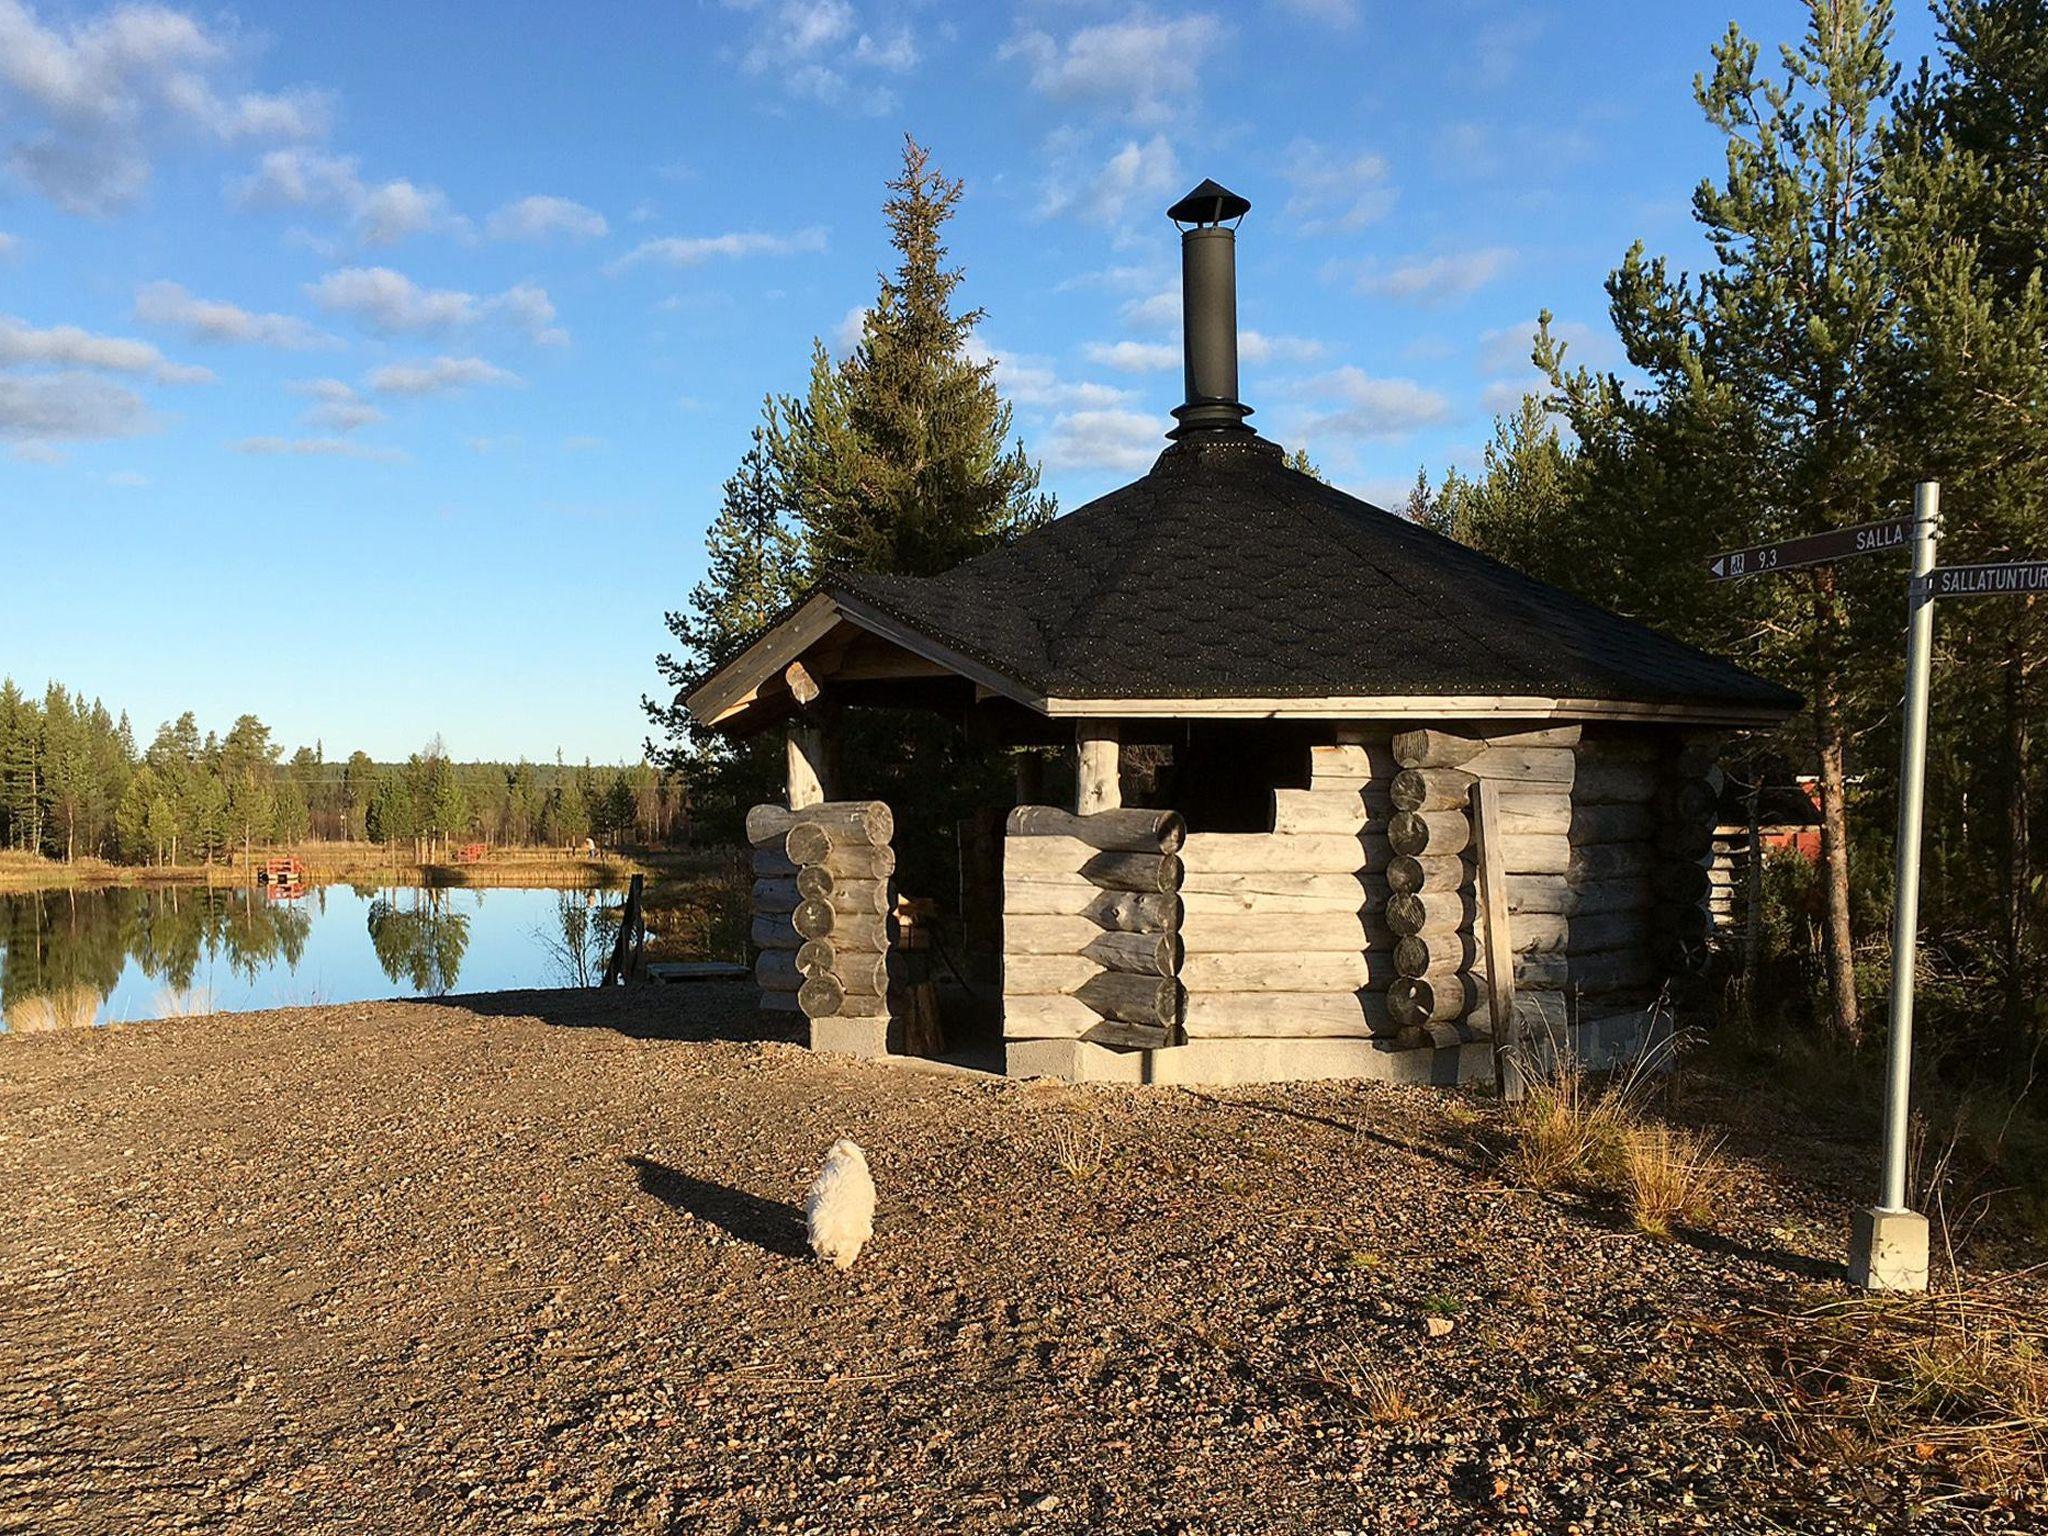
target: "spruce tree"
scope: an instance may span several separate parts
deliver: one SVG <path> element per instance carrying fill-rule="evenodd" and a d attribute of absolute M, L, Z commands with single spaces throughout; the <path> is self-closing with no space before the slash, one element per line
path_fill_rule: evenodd
<path fill-rule="evenodd" d="M 970 345 L 985 311 L 953 308 L 965 271 L 949 266 L 943 228 L 956 212 L 964 184 L 943 176 L 924 147 L 906 135 L 902 167 L 883 206 L 898 264 L 881 278 L 877 299 L 864 318 L 861 339 L 847 358 L 835 365 L 821 343 L 814 344 L 811 379 L 804 396 L 780 399 L 770 412 L 769 441 L 779 479 L 801 527 L 811 565 L 911 574 L 935 574 L 1049 519 L 1055 504 L 1039 492 L 1040 470 L 1011 438 L 1012 410 L 995 388 L 994 362 Z"/>

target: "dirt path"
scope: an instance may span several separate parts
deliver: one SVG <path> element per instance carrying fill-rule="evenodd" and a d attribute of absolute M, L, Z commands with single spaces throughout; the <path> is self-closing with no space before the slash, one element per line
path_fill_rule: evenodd
<path fill-rule="evenodd" d="M 1773 1169 L 1712 1241 L 1655 1243 L 1568 1201 L 1502 1188 L 1476 1150 L 1466 1101 L 1425 1091 L 1323 1087 L 1207 1094 L 1004 1085 L 830 1060 L 787 1046 L 672 1038 L 750 1022 L 741 993 L 660 990 L 344 1006 L 0 1042 L 0 1531 L 473 1531 L 1825 1531 L 1886 1527 L 1904 1489 L 1888 1466 L 1816 1481 L 1772 1449 L 1735 1369 L 1684 1324 L 1779 1296 L 1834 1255 L 1846 1194 L 1826 1186 L 1834 1150 L 1788 1149 L 1824 1181 L 1787 1190 Z M 876 1244 L 843 1276 L 808 1260 L 797 1205 L 819 1153 L 840 1133 L 866 1146 L 882 1193 Z M 1997 1529 L 1998 1515 L 1927 1515 L 1912 1529 Z"/>

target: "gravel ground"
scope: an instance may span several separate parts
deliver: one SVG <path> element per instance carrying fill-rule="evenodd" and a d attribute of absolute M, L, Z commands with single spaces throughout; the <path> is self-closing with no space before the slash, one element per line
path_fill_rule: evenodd
<path fill-rule="evenodd" d="M 1740 1367 L 1700 1326 L 1826 1287 L 1860 1163 L 1840 1144 L 1777 1137 L 1743 1162 L 1745 1190 L 1712 1234 L 1653 1242 L 1583 1202 L 1504 1187 L 1483 1150 L 1484 1100 L 1367 1084 L 1203 1092 L 1018 1085 L 817 1057 L 784 1043 L 691 1037 L 756 1032 L 742 991 L 681 988 L 325 1007 L 0 1041 L 0 1531 L 925 1531 L 1853 1531 L 2015 1530 L 2034 1515 L 1921 1503 L 1913 1467 L 1799 1465 L 1771 1438 Z M 819 1155 L 841 1133 L 866 1146 L 880 1191 L 876 1242 L 848 1274 L 815 1264 L 803 1248 L 799 1203 Z"/>

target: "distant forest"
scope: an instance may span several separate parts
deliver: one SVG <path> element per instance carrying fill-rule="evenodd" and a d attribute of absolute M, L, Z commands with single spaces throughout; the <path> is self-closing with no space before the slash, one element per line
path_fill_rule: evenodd
<path fill-rule="evenodd" d="M 609 846 L 663 844 L 688 832 L 682 780 L 644 763 L 622 767 L 544 763 L 454 762 L 437 739 L 401 763 L 378 763 L 361 751 L 330 761 L 321 745 L 301 746 L 287 758 L 259 717 L 244 714 L 223 734 L 201 731 L 191 711 L 163 724 L 140 750 L 127 716 L 54 682 L 36 699 L 8 679 L 0 682 L 0 848 L 62 859 L 97 857 L 133 864 L 209 863 L 236 851 L 317 840 L 432 846 L 473 841 L 519 846 L 571 846 L 591 837 Z"/>

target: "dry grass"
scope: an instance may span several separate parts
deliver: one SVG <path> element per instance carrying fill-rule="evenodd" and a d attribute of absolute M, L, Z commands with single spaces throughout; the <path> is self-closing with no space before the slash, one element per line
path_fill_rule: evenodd
<path fill-rule="evenodd" d="M 1669 1237 L 1674 1220 L 1701 1227 L 1709 1223 L 1731 1184 L 1731 1172 L 1718 1156 L 1719 1140 L 1691 1130 L 1655 1123 L 1624 1124 L 1614 1143 L 1613 1164 L 1618 1188 L 1638 1229 L 1652 1236 Z"/>
<path fill-rule="evenodd" d="M 1108 1142 L 1102 1130 L 1091 1121 L 1072 1120 L 1054 1127 L 1051 1138 L 1053 1161 L 1060 1170 L 1076 1182 L 1090 1182 L 1100 1173 L 1107 1156 Z"/>
<path fill-rule="evenodd" d="M 155 1017 L 162 1019 L 176 1019 L 202 1017 L 214 1013 L 216 1009 L 214 997 L 210 989 L 197 986 L 185 988 L 166 986 L 158 991 L 155 1000 Z"/>
<path fill-rule="evenodd" d="M 543 887 L 623 883 L 633 872 L 659 872 L 676 856 L 639 860 L 610 852 L 589 856 L 554 848 L 522 849 L 493 848 L 479 864 L 414 860 L 409 846 L 387 848 L 378 844 L 313 842 L 293 847 L 254 849 L 255 861 L 286 853 L 301 860 L 312 883 L 378 882 L 489 887 Z M 123 865 L 86 857 L 68 863 L 22 852 L 0 852 L 0 893 L 121 886 L 238 885 L 253 883 L 255 873 L 236 852 L 215 864 Z"/>
<path fill-rule="evenodd" d="M 2013 1277 L 1922 1296 L 1836 1296 L 1786 1313 L 1761 1311 L 1707 1331 L 1736 1346 L 1772 1430 L 1798 1455 L 1817 1460 L 1907 1461 L 1943 1470 L 1957 1497 L 2037 1501 L 2048 1497 L 2048 1320 L 2013 1291 Z"/>
<path fill-rule="evenodd" d="M 1507 1110 L 1504 1123 L 1510 1143 L 1503 1157 L 1503 1172 L 1516 1182 L 1539 1189 L 1568 1188 L 1619 1198 L 1640 1230 L 1652 1236 L 1669 1236 L 1674 1221 L 1706 1226 L 1731 1184 L 1731 1173 L 1719 1157 L 1719 1140 L 1651 1118 L 1650 1103 L 1658 1085 L 1654 1060 L 1638 1060 L 1603 1085 L 1597 1085 L 1568 1053 L 1554 1053 L 1550 1067 Z"/>
<path fill-rule="evenodd" d="M 88 1028 L 95 1023 L 103 998 L 95 988 L 81 984 L 23 998 L 8 1006 L 5 1013 L 5 1021 L 10 1032 L 21 1034 L 42 1033 Z"/>

